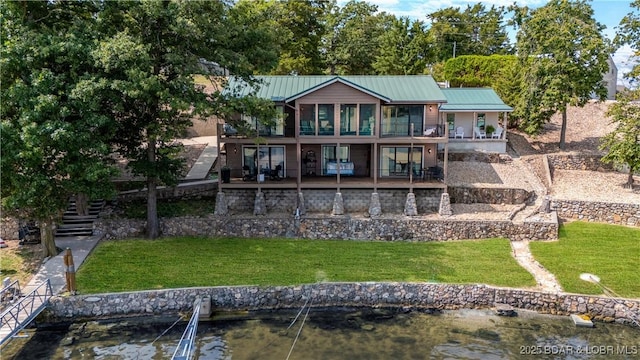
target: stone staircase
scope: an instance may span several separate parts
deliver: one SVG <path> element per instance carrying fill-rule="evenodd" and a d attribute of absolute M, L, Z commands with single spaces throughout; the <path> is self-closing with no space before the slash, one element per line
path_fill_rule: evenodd
<path fill-rule="evenodd" d="M 89 236 L 93 235 L 93 223 L 95 219 L 97 219 L 99 214 L 102 210 L 106 202 L 103 200 L 96 200 L 90 201 L 88 205 L 89 209 L 89 215 L 77 215 L 75 200 L 71 199 L 68 207 L 63 216 L 61 225 L 60 223 L 56 230 L 55 237 Z"/>

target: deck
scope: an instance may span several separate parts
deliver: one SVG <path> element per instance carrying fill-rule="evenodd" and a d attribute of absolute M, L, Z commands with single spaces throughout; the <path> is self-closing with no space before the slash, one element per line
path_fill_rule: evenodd
<path fill-rule="evenodd" d="M 328 189 L 343 188 L 372 189 L 376 188 L 383 189 L 406 189 L 410 188 L 419 189 L 445 189 L 447 185 L 443 182 L 435 179 L 430 179 L 414 178 L 412 183 L 408 177 L 396 178 L 387 178 L 377 179 L 376 185 L 373 178 L 367 177 L 341 176 L 338 184 L 337 176 L 306 176 L 301 179 L 300 187 L 303 189 Z M 229 183 L 222 183 L 220 188 L 235 189 L 248 189 L 257 187 L 275 189 L 297 189 L 297 182 L 295 178 L 285 178 L 278 180 L 271 180 L 267 179 L 261 183 L 254 181 L 245 181 L 241 178 L 231 178 Z"/>

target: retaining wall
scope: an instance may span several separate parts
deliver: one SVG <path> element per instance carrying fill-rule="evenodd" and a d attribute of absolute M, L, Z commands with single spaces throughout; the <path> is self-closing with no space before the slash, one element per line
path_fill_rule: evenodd
<path fill-rule="evenodd" d="M 552 200 L 551 205 L 557 212 L 559 217 L 565 219 L 571 219 L 587 221 L 640 227 L 640 204 L 624 203 L 595 202 L 572 200 Z"/>
<path fill-rule="evenodd" d="M 507 220 L 499 221 L 485 221 L 407 218 L 375 218 L 340 216 L 333 217 L 308 215 L 300 219 L 294 219 L 292 215 L 285 217 L 239 216 L 223 217 L 210 215 L 201 217 L 192 217 L 160 218 L 160 227 L 162 236 L 231 236 L 259 238 L 272 237 L 281 237 L 315 239 L 385 240 L 434 241 L 504 237 L 514 240 L 557 240 L 558 224 L 554 217 L 552 221 L 535 220 L 516 223 Z M 141 220 L 113 218 L 114 219 L 99 219 L 94 223 L 95 233 L 104 234 L 107 239 L 122 239 L 144 235 L 145 221 Z"/>
<path fill-rule="evenodd" d="M 571 294 L 559 294 L 491 287 L 484 285 L 460 285 L 425 283 L 321 283 L 308 285 L 285 287 L 263 287 L 253 286 L 192 288 L 88 295 L 52 298 L 45 314 L 52 321 L 72 319 L 76 321 L 86 318 L 117 317 L 164 314 L 190 311 L 197 297 L 210 297 L 213 311 L 255 310 L 272 309 L 301 308 L 310 297 L 314 306 L 320 307 L 343 306 L 403 306 L 421 308 L 432 308 L 452 310 L 466 308 L 491 308 L 496 303 L 505 303 L 517 308 L 558 315 L 579 314 L 589 314 L 594 320 L 631 324 L 640 311 L 640 300 L 630 300 Z"/>

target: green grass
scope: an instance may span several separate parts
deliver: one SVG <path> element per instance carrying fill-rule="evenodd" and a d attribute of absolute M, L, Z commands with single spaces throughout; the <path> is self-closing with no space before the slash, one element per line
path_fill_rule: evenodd
<path fill-rule="evenodd" d="M 184 287 L 230 285 L 289 285 L 320 282 L 385 281 L 468 283 L 484 283 L 498 286 L 525 287 L 536 285 L 533 277 L 518 265 L 512 257 L 508 240 L 500 239 L 430 243 L 271 239 L 208 238 L 179 237 L 156 240 L 129 240 L 101 242 L 77 273 L 78 290 L 82 293 L 100 293 Z"/>
<path fill-rule="evenodd" d="M 535 259 L 555 275 L 565 291 L 574 293 L 591 294 L 602 294 L 601 288 L 596 285 L 579 279 L 580 273 L 591 273 L 600 277 L 601 283 L 623 297 L 640 298 L 640 229 L 612 225 L 578 222 L 572 222 L 560 227 L 559 242 L 530 242 L 530 247 Z"/>

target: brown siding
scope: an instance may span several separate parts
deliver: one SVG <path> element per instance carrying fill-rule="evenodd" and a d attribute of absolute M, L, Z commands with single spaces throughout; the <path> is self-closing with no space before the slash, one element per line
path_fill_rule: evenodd
<path fill-rule="evenodd" d="M 379 103 L 378 99 L 341 83 L 335 83 L 298 99 L 296 103 L 312 103 L 329 104 L 340 103 L 344 104 L 361 103 Z"/>

